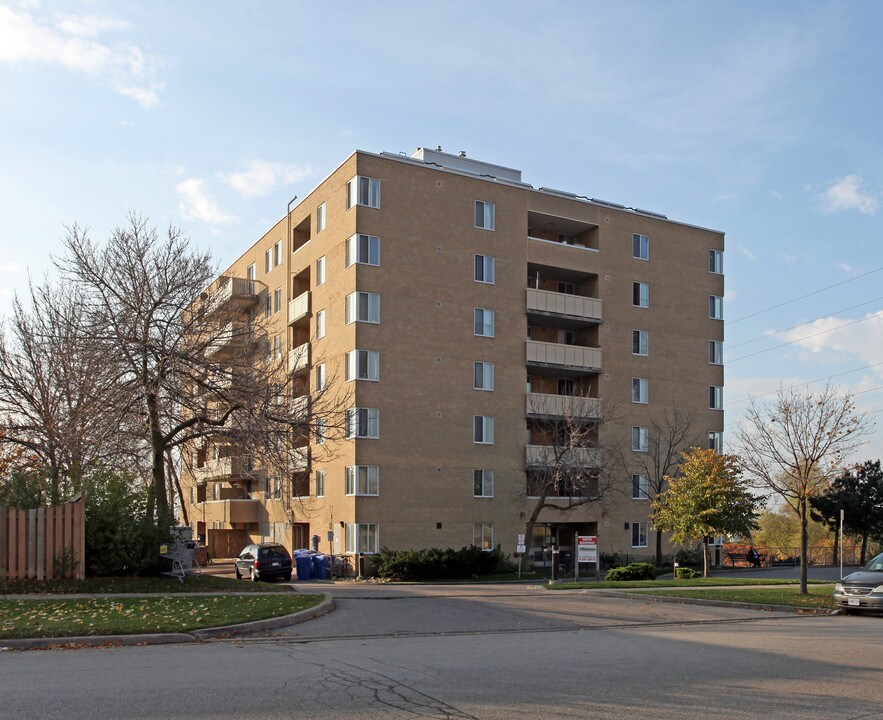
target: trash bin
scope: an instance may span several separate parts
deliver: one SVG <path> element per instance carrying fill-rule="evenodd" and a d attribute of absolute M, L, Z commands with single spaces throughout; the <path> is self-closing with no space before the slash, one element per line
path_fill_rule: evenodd
<path fill-rule="evenodd" d="M 310 580 L 312 575 L 312 558 L 308 555 L 296 555 L 294 558 L 298 581 Z"/>
<path fill-rule="evenodd" d="M 330 558 L 322 554 L 316 554 L 312 556 L 312 571 L 313 575 L 316 579 L 325 580 L 329 578 L 329 562 Z"/>

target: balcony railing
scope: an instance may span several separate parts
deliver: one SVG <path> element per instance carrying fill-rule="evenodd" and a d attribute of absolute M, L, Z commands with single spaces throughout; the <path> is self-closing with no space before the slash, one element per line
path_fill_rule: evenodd
<path fill-rule="evenodd" d="M 595 348 L 557 343 L 552 343 L 528 340 L 526 344 L 526 360 L 527 364 L 556 367 L 588 372 L 600 372 L 602 359 L 602 353 L 600 348 Z"/>
<path fill-rule="evenodd" d="M 256 304 L 258 300 L 256 292 L 255 281 L 246 279 L 226 276 L 221 276 L 218 280 L 217 289 L 209 295 L 207 302 L 207 308 L 209 312 L 213 312 L 233 310 L 238 311 L 246 310 Z"/>
<path fill-rule="evenodd" d="M 602 300 L 577 295 L 527 288 L 526 305 L 527 313 L 548 316 L 552 316 L 585 323 L 601 323 Z"/>
<path fill-rule="evenodd" d="M 309 414 L 311 400 L 311 396 L 307 395 L 304 395 L 293 398 L 291 401 L 291 411 L 293 416 L 299 418 L 307 418 Z"/>
<path fill-rule="evenodd" d="M 211 340 L 207 348 L 207 355 L 215 357 L 230 357 L 248 350 L 253 345 L 254 335 L 249 325 L 243 322 L 229 322 L 220 329 L 216 337 Z"/>
<path fill-rule="evenodd" d="M 309 343 L 304 343 L 289 351 L 288 356 L 288 369 L 289 373 L 296 373 L 306 369 L 309 365 Z"/>
<path fill-rule="evenodd" d="M 260 501 L 251 499 L 231 499 L 215 501 L 211 500 L 200 503 L 198 512 L 198 520 L 208 522 L 241 523 L 255 523 L 261 521 L 262 508 Z"/>
<path fill-rule="evenodd" d="M 206 461 L 202 467 L 192 469 L 193 478 L 198 482 L 233 480 L 247 476 L 247 471 L 245 459 L 240 457 L 225 457 Z"/>
<path fill-rule="evenodd" d="M 310 448 L 306 446 L 292 449 L 290 468 L 292 472 L 304 472 L 309 470 L 310 466 Z"/>
<path fill-rule="evenodd" d="M 526 466 L 531 467 L 574 466 L 578 467 L 591 468 L 600 467 L 600 454 L 598 450 L 593 448 L 583 448 L 575 447 L 567 448 L 548 445 L 527 445 L 525 449 Z"/>
<path fill-rule="evenodd" d="M 533 393 L 528 393 L 526 397 L 526 415 L 533 417 L 561 417 L 577 419 L 596 419 L 600 417 L 601 409 L 601 399 L 578 396 L 569 396 Z"/>
<path fill-rule="evenodd" d="M 288 321 L 289 325 L 293 325 L 309 317 L 310 307 L 310 291 L 306 291 L 288 302 Z"/>

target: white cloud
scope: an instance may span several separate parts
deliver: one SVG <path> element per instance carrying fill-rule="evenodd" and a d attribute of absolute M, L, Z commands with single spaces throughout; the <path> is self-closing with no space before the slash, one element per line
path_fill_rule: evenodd
<path fill-rule="evenodd" d="M 753 253 L 746 247 L 740 244 L 738 247 L 739 252 L 745 257 L 751 261 L 755 261 L 758 257 Z"/>
<path fill-rule="evenodd" d="M 856 210 L 865 215 L 871 215 L 876 213 L 879 207 L 879 200 L 872 195 L 862 192 L 861 188 L 862 180 L 856 173 L 839 179 L 825 191 L 814 198 L 824 211 L 830 213 L 852 210 Z"/>
<path fill-rule="evenodd" d="M 236 173 L 220 173 L 218 177 L 245 196 L 258 196 L 267 194 L 280 184 L 287 185 L 304 180 L 313 174 L 313 168 L 308 165 L 286 165 L 259 159 L 251 162 L 248 170 Z"/>
<path fill-rule="evenodd" d="M 223 212 L 217 204 L 213 197 L 205 190 L 203 181 L 196 178 L 190 178 L 179 183 L 176 188 L 180 198 L 179 210 L 184 218 L 203 221 L 213 225 L 239 222 L 237 217 Z"/>
<path fill-rule="evenodd" d="M 838 263 L 838 267 L 845 272 L 853 274 L 857 273 L 862 272 L 862 268 L 859 267 L 846 262 Z"/>
<path fill-rule="evenodd" d="M 0 263 L 0 274 L 11 273 L 16 273 L 21 272 L 25 269 L 21 265 L 15 262 L 6 262 L 4 263 Z"/>
<path fill-rule="evenodd" d="M 726 193 L 728 194 L 723 194 L 715 197 L 713 201 L 716 202 L 730 202 L 736 200 L 737 196 L 735 193 Z"/>
<path fill-rule="evenodd" d="M 780 200 L 783 198 L 782 194 L 776 191 L 770 190 L 770 195 L 774 198 Z"/>
<path fill-rule="evenodd" d="M 94 16 L 79 17 L 69 16 L 62 19 L 54 27 L 25 11 L 17 11 L 0 5 L 0 62 L 12 64 L 30 64 L 57 65 L 69 70 L 107 79 L 117 92 L 134 99 L 147 109 L 158 104 L 157 91 L 164 87 L 155 79 L 162 62 L 158 57 L 145 53 L 133 43 L 121 42 L 108 45 L 93 39 L 103 32 L 128 28 L 128 22 Z"/>
<path fill-rule="evenodd" d="M 883 356 L 883 309 L 866 315 L 862 318 L 847 318 L 831 317 L 818 320 L 798 326 L 782 335 L 788 341 L 793 341 L 797 347 L 815 356 L 832 359 L 844 354 L 857 356 L 867 364 L 879 363 Z M 883 365 L 878 365 L 873 371 L 883 376 Z"/>

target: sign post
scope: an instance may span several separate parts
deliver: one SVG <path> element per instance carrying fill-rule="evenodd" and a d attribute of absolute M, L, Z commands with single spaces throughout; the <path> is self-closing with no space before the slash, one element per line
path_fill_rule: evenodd
<path fill-rule="evenodd" d="M 525 539 L 525 534 L 519 534 L 517 541 L 516 553 L 523 556 L 526 552 Z M 518 576 L 519 580 L 521 579 L 523 559 L 519 556 L 518 569 Z"/>
<path fill-rule="evenodd" d="M 582 562 L 595 564 L 596 581 L 598 581 L 600 573 L 599 562 L 599 557 L 597 549 L 597 536 L 577 536 L 577 565 Z"/>

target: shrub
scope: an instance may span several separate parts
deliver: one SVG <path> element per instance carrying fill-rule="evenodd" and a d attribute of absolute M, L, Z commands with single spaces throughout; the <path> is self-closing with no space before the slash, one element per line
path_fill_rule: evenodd
<path fill-rule="evenodd" d="M 690 579 L 699 577 L 703 574 L 694 569 L 689 567 L 677 567 L 675 573 L 675 579 Z"/>
<path fill-rule="evenodd" d="M 452 548 L 442 549 L 435 548 L 416 550 L 391 550 L 384 547 L 376 559 L 376 568 L 379 576 L 388 579 L 414 581 L 420 581 L 446 579 L 458 579 L 511 571 L 512 565 L 503 554 L 499 545 L 490 553 L 473 546 L 469 546 L 456 550 Z"/>
<path fill-rule="evenodd" d="M 629 565 L 613 568 L 608 571 L 605 580 L 616 581 L 653 580 L 656 576 L 656 571 L 654 566 L 649 563 L 633 563 Z"/>
<path fill-rule="evenodd" d="M 676 554 L 674 559 L 678 564 L 680 566 L 701 566 L 703 563 L 702 555 L 701 551 L 695 549 L 682 547 Z"/>

